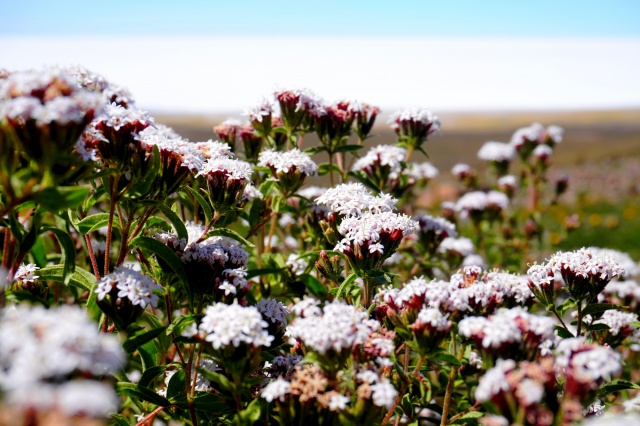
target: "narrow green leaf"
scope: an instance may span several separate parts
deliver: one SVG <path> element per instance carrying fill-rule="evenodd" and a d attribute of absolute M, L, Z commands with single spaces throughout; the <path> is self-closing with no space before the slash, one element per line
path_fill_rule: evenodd
<path fill-rule="evenodd" d="M 314 146 L 316 147 L 312 147 L 305 150 L 305 153 L 309 155 L 313 155 L 320 152 L 326 152 L 327 150 L 327 148 L 323 146 Z"/>
<path fill-rule="evenodd" d="M 188 241 L 188 233 L 185 225 L 181 218 L 168 207 L 162 204 L 158 206 L 160 210 L 166 217 L 171 223 L 178 237 L 179 238 L 183 238 Z"/>
<path fill-rule="evenodd" d="M 124 395 L 140 399 L 156 405 L 166 407 L 171 405 L 170 401 L 154 392 L 154 391 L 148 388 L 140 386 L 136 384 L 125 382 L 118 382 L 116 385 L 116 392 L 120 395 Z"/>
<path fill-rule="evenodd" d="M 562 338 L 571 338 L 575 337 L 571 332 L 567 330 L 563 327 L 559 326 L 555 326 L 555 330 L 557 335 Z"/>
<path fill-rule="evenodd" d="M 355 152 L 365 147 L 362 145 L 344 145 L 336 148 L 334 152 L 338 153 L 339 152 Z"/>
<path fill-rule="evenodd" d="M 57 212 L 71 208 L 74 208 L 82 204 L 86 199 L 90 191 L 90 187 L 82 186 L 73 186 L 69 187 L 54 187 L 45 189 L 36 194 L 33 199 L 46 211 Z"/>
<path fill-rule="evenodd" d="M 108 226 L 109 218 L 109 213 L 99 213 L 86 217 L 80 221 L 74 222 L 72 219 L 72 223 L 79 233 L 85 235 L 95 231 L 103 227 Z M 113 226 L 119 228 L 118 221 L 114 219 Z M 72 213 L 70 212 L 69 216 L 72 217 Z"/>
<path fill-rule="evenodd" d="M 131 353 L 146 343 L 151 341 L 160 335 L 166 330 L 167 326 L 163 326 L 158 328 L 147 331 L 143 330 L 134 334 L 130 337 L 123 343 L 123 347 L 127 352 Z"/>
<path fill-rule="evenodd" d="M 205 378 L 215 383 L 223 390 L 229 393 L 234 393 L 234 386 L 232 382 L 225 376 L 219 373 L 215 372 L 205 369 L 201 368 L 197 368 L 197 371 Z"/>
<path fill-rule="evenodd" d="M 309 274 L 301 274 L 298 278 L 304 283 L 307 288 L 312 294 L 318 298 L 322 299 L 326 298 L 327 294 L 326 289 L 320 280 L 313 276 Z"/>
<path fill-rule="evenodd" d="M 167 327 L 166 331 L 166 335 L 171 335 L 171 333 L 173 333 L 176 328 L 179 329 L 184 325 L 187 325 L 192 323 L 195 321 L 195 317 L 192 315 L 182 315 L 172 320 L 174 321 Z"/>
<path fill-rule="evenodd" d="M 435 358 L 451 365 L 460 366 L 461 364 L 460 360 L 459 360 L 453 355 L 449 353 L 443 352 L 442 352 L 435 355 Z"/>
<path fill-rule="evenodd" d="M 357 279 L 357 275 L 355 273 L 351 273 L 343 282 L 339 288 L 337 294 L 336 292 L 336 297 L 340 297 L 345 291 L 348 287 L 350 285 Z"/>
<path fill-rule="evenodd" d="M 185 392 L 186 384 L 186 377 L 184 369 L 180 369 L 172 375 L 170 380 L 167 386 L 167 399 L 171 400 L 177 397 L 181 394 Z"/>
<path fill-rule="evenodd" d="M 249 279 L 258 276 L 266 275 L 271 274 L 280 274 L 284 273 L 283 269 L 281 268 L 260 268 L 258 269 L 252 269 L 248 271 L 246 277 L 244 278 Z"/>
<path fill-rule="evenodd" d="M 188 284 L 186 276 L 182 263 L 174 251 L 159 241 L 149 237 L 139 236 L 130 242 L 130 247 L 149 251 L 157 256 L 165 262 L 182 282 L 186 287 Z"/>
<path fill-rule="evenodd" d="M 330 173 L 331 169 L 338 173 L 341 173 L 340 169 L 335 165 L 330 165 L 327 163 L 323 163 L 318 166 L 318 175 L 321 176 L 325 175 Z"/>
<path fill-rule="evenodd" d="M 61 262 L 63 265 L 63 282 L 68 285 L 75 270 L 75 263 L 76 257 L 75 244 L 68 233 L 60 229 L 49 226 L 42 228 L 42 232 L 50 232 L 55 235 L 61 248 Z"/>
<path fill-rule="evenodd" d="M 77 267 L 70 277 L 69 280 L 66 284 L 74 286 L 86 291 L 92 291 L 96 283 L 95 276 L 89 272 Z M 65 277 L 64 265 L 53 265 L 42 268 L 37 271 L 40 278 L 40 280 L 62 282 L 64 283 Z"/>
<path fill-rule="evenodd" d="M 600 399 L 607 395 L 615 392 L 623 390 L 636 389 L 640 389 L 640 386 L 631 382 L 623 380 L 619 380 L 603 385 L 600 389 L 598 395 Z"/>
<path fill-rule="evenodd" d="M 156 366 L 148 368 L 142 374 L 140 380 L 138 381 L 138 385 L 144 387 L 149 387 L 158 376 L 164 373 L 167 367 L 163 365 L 161 366 Z"/>
<path fill-rule="evenodd" d="M 244 244 L 245 245 L 251 248 L 255 247 L 255 245 L 243 237 L 235 231 L 227 228 L 217 228 L 207 234 L 210 236 L 221 236 L 233 239 Z"/>
<path fill-rule="evenodd" d="M 618 306 L 613 304 L 607 303 L 598 303 L 596 304 L 592 304 L 587 306 L 583 311 L 583 315 L 587 315 L 588 314 L 590 315 L 602 312 L 609 310 L 618 308 Z"/>
<path fill-rule="evenodd" d="M 206 222 L 209 223 L 211 222 L 213 216 L 213 212 L 209 204 L 202 195 L 192 188 L 187 186 L 186 189 L 196 200 L 202 209 L 206 219 Z"/>

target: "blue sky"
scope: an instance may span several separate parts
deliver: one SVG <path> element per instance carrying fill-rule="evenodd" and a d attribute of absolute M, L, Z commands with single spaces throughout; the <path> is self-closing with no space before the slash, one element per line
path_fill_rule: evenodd
<path fill-rule="evenodd" d="M 630 37 L 640 36 L 640 0 L 438 0 L 314 0 L 239 0 L 235 1 L 121 0 L 98 1 L 76 0 L 2 0 L 2 20 L 0 35 L 30 36 L 49 35 L 204 35 L 237 37 L 242 36 L 400 36 L 525 36 Z"/>

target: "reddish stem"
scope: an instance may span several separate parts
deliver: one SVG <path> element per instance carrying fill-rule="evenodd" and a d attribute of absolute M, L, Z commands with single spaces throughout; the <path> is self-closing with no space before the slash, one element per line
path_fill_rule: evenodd
<path fill-rule="evenodd" d="M 89 235 L 85 235 L 85 239 L 90 257 L 94 274 L 96 278 L 96 280 L 100 280 L 100 276 L 98 267 L 94 252 L 93 250 L 91 241 Z"/>

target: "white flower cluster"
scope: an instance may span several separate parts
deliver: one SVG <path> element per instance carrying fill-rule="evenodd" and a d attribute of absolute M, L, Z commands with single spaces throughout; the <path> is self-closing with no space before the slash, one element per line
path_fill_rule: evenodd
<path fill-rule="evenodd" d="M 504 210 L 509 206 L 509 198 L 502 192 L 492 190 L 488 192 L 476 191 L 466 193 L 456 201 L 455 209 L 460 212 L 464 212 L 468 213 L 473 212 L 481 212 L 487 209 Z"/>
<path fill-rule="evenodd" d="M 622 299 L 626 299 L 628 298 L 636 302 L 640 302 L 640 285 L 636 281 L 630 280 L 625 281 L 613 281 L 608 284 L 605 288 L 604 292 L 606 295 L 618 297 Z"/>
<path fill-rule="evenodd" d="M 442 314 L 439 309 L 433 308 L 423 307 L 418 314 L 418 316 L 413 326 L 415 328 L 421 328 L 426 326 L 433 330 L 440 331 L 448 331 L 451 327 L 452 323 L 448 320 L 449 314 Z"/>
<path fill-rule="evenodd" d="M 624 278 L 629 277 L 634 277 L 640 274 L 640 264 L 635 262 L 628 254 L 617 250 L 605 248 L 589 247 L 588 250 L 595 256 L 605 256 L 610 258 L 617 262 L 625 272 L 619 275 Z"/>
<path fill-rule="evenodd" d="M 365 212 L 369 211 L 374 212 L 388 212 L 394 210 L 397 200 L 388 194 L 380 194 L 380 196 L 374 196 L 360 183 L 347 183 L 328 189 L 320 196 L 315 200 L 317 204 L 325 205 L 334 213 L 344 216 L 351 216 L 360 215 Z"/>
<path fill-rule="evenodd" d="M 103 122 L 108 127 L 110 127 L 117 131 L 123 127 L 129 125 L 137 125 L 138 123 L 144 125 L 151 125 L 154 121 L 148 112 L 135 109 L 128 109 L 114 103 L 106 105 L 103 113 L 96 118 L 95 122 Z"/>
<path fill-rule="evenodd" d="M 622 367 L 620 354 L 610 348 L 586 343 L 583 337 L 563 339 L 559 342 L 556 349 L 556 364 L 561 368 L 565 368 L 565 373 L 580 382 L 587 383 L 602 380 L 609 380 L 614 376 L 620 373 Z"/>
<path fill-rule="evenodd" d="M 13 278 L 14 281 L 19 281 L 25 284 L 30 284 L 35 282 L 39 277 L 38 275 L 35 275 L 40 268 L 34 264 L 29 264 L 25 265 L 20 265 Z"/>
<path fill-rule="evenodd" d="M 79 86 L 91 91 L 102 93 L 104 102 L 108 104 L 112 102 L 115 102 L 119 104 L 125 104 L 129 107 L 133 106 L 134 102 L 133 98 L 130 92 L 125 88 L 112 83 L 107 80 L 101 75 L 91 71 L 81 66 L 76 66 L 68 69 L 67 71 L 75 78 L 76 82 Z"/>
<path fill-rule="evenodd" d="M 366 155 L 357 160 L 352 167 L 352 171 L 374 172 L 379 167 L 389 167 L 389 179 L 397 179 L 403 171 L 404 167 L 403 163 L 405 159 L 407 152 L 405 149 L 391 145 L 378 145 L 378 146 L 371 148 Z"/>
<path fill-rule="evenodd" d="M 101 334 L 95 324 L 89 320 L 82 309 L 69 306 L 47 309 L 39 307 L 28 308 L 20 305 L 0 311 L 0 389 L 4 391 L 9 402 L 17 405 L 45 409 L 56 407 L 68 414 L 84 413 L 91 416 L 104 416 L 117 408 L 118 399 L 111 388 L 98 382 L 84 380 L 53 385 L 49 382 L 64 380 L 74 373 L 90 374 L 98 376 L 114 373 L 125 364 L 125 356 L 118 338 L 112 334 Z M 92 390 L 81 398 L 77 395 Z"/>
<path fill-rule="evenodd" d="M 492 141 L 488 141 L 480 149 L 477 154 L 479 159 L 487 161 L 502 162 L 510 162 L 514 158 L 516 153 L 514 147 L 510 144 Z"/>
<path fill-rule="evenodd" d="M 475 397 L 476 401 L 482 403 L 491 400 L 493 396 L 495 396 L 502 392 L 507 392 L 511 389 L 507 378 L 507 374 L 516 368 L 516 363 L 512 360 L 505 360 L 499 359 L 494 367 L 490 369 L 480 378 L 479 383 L 475 391 Z"/>
<path fill-rule="evenodd" d="M 243 115 L 248 116 L 250 121 L 255 121 L 262 122 L 264 117 L 272 115 L 273 111 L 273 103 L 269 99 L 263 98 L 259 103 L 253 106 L 246 109 L 243 113 Z"/>
<path fill-rule="evenodd" d="M 431 125 L 429 133 L 439 133 L 441 124 L 439 118 L 428 109 L 417 107 L 411 107 L 398 111 L 391 116 L 390 120 L 392 129 L 395 130 L 404 123 L 419 123 L 424 126 Z"/>
<path fill-rule="evenodd" d="M 202 169 L 196 176 L 204 176 L 221 173 L 230 181 L 245 181 L 250 184 L 251 180 L 251 177 L 253 173 L 253 169 L 249 163 L 240 160 L 222 156 L 223 157 L 211 157 L 205 162 Z"/>
<path fill-rule="evenodd" d="M 549 126 L 545 129 L 545 127 L 538 123 L 534 123 L 530 126 L 518 129 L 512 136 L 510 144 L 517 149 L 523 144 L 528 141 L 540 144 L 545 144 L 549 139 L 553 144 L 558 144 L 562 142 L 564 131 L 561 127 L 553 125 Z"/>
<path fill-rule="evenodd" d="M 258 165 L 262 167 L 270 167 L 276 174 L 285 173 L 283 174 L 294 173 L 296 170 L 305 176 L 313 176 L 317 174 L 318 168 L 309 155 L 296 148 L 283 152 L 271 150 L 264 151 L 260 153 L 259 158 Z"/>
<path fill-rule="evenodd" d="M 429 162 L 424 162 L 422 163 L 412 163 L 408 164 L 404 172 L 409 178 L 410 184 L 412 180 L 417 181 L 435 179 L 439 174 L 439 170 Z"/>
<path fill-rule="evenodd" d="M 269 383 L 262 391 L 260 396 L 270 403 L 276 400 L 284 402 L 286 395 L 290 394 L 290 390 L 291 384 L 286 380 L 281 378 L 277 378 Z"/>
<path fill-rule="evenodd" d="M 339 242 L 335 249 L 342 251 L 350 244 L 361 246 L 368 242 L 370 251 L 372 246 L 380 241 L 381 234 L 385 233 L 390 235 L 397 231 L 401 231 L 403 238 L 419 230 L 419 224 L 408 216 L 403 214 L 398 214 L 391 212 L 374 213 L 366 212 L 359 216 L 346 217 L 339 225 L 338 230 L 345 238 Z"/>
<path fill-rule="evenodd" d="M 0 117 L 6 117 L 12 120 L 19 119 L 26 121 L 34 120 L 38 125 L 47 125 L 54 122 L 60 125 L 67 125 L 71 123 L 80 124 L 85 118 L 87 113 L 92 109 L 96 114 L 101 111 L 103 104 L 101 96 L 78 87 L 72 75 L 61 69 L 48 68 L 41 70 L 23 71 L 12 73 L 6 78 L 0 80 Z"/>
<path fill-rule="evenodd" d="M 287 328 L 287 332 L 290 337 L 300 340 L 307 347 L 321 354 L 325 354 L 330 351 L 341 352 L 350 350 L 355 345 L 364 343 L 370 333 L 377 330 L 380 326 L 378 321 L 369 319 L 367 312 L 360 311 L 353 306 L 335 302 L 325 305 L 322 310 L 316 306 L 317 302 L 311 301 L 304 301 L 306 306 L 296 306 L 303 302 L 297 304 L 293 311 L 304 315 L 295 319 Z"/>
<path fill-rule="evenodd" d="M 524 304 L 532 300 L 534 296 L 528 285 L 528 277 L 509 273 L 508 272 L 492 271 L 486 275 L 485 280 L 494 290 L 498 294 L 502 297 L 512 300 L 520 304 Z"/>
<path fill-rule="evenodd" d="M 307 260 L 303 258 L 298 257 L 298 255 L 292 252 L 288 257 L 285 264 L 289 267 L 294 275 L 300 275 L 304 273 L 309 264 Z"/>
<path fill-rule="evenodd" d="M 174 155 L 179 158 L 181 166 L 186 168 L 194 173 L 202 170 L 204 161 L 206 160 L 196 145 L 180 138 L 171 138 L 167 136 L 158 134 L 144 134 L 146 131 L 142 131 L 137 138 L 141 143 L 142 147 L 152 150 L 153 146 L 157 146 L 160 154 Z"/>
<path fill-rule="evenodd" d="M 142 309 L 149 305 L 157 307 L 158 295 L 153 292 L 159 290 L 164 290 L 151 277 L 144 275 L 141 272 L 125 266 L 116 266 L 113 272 L 104 277 L 97 283 L 97 287 L 95 291 L 98 295 L 98 300 L 103 300 L 105 296 L 113 290 L 114 286 L 118 290 L 117 299 L 126 298 L 130 300 L 133 305 L 139 305 Z"/>
<path fill-rule="evenodd" d="M 262 317 L 259 311 L 256 307 L 243 307 L 237 304 L 229 305 L 222 303 L 218 303 L 207 307 L 199 329 L 200 333 L 204 334 L 206 341 L 211 342 L 214 349 L 218 349 L 229 346 L 239 347 L 241 345 L 250 345 L 254 347 L 266 346 L 270 346 L 274 338 L 268 334 L 267 330 L 268 324 Z"/>
<path fill-rule="evenodd" d="M 286 326 L 288 323 L 289 312 L 282 302 L 280 302 L 273 298 L 268 298 L 266 299 L 262 299 L 257 303 L 256 307 L 260 313 L 270 321 L 275 324 L 277 322 L 281 324 Z"/>
<path fill-rule="evenodd" d="M 505 188 L 513 190 L 517 187 L 517 178 L 513 175 L 507 175 L 500 177 L 497 182 L 498 186 L 501 188 Z"/>
<path fill-rule="evenodd" d="M 554 338 L 555 323 L 552 318 L 531 314 L 520 307 L 509 309 L 500 309 L 495 314 L 488 317 L 469 317 L 460 321 L 458 328 L 460 334 L 468 338 L 473 338 L 481 341 L 481 346 L 486 349 L 491 348 L 499 349 L 505 344 L 518 343 L 526 336 L 529 341 L 532 336 L 536 336 L 536 340 L 540 342 Z"/>
<path fill-rule="evenodd" d="M 597 255 L 592 253 L 589 249 L 584 248 L 571 252 L 558 252 L 549 259 L 544 266 L 549 271 L 560 272 L 573 275 L 580 278 L 604 280 L 607 281 L 613 278 L 624 274 L 624 269 L 613 258 L 606 254 Z M 537 267 L 534 271 L 538 271 Z"/>
<path fill-rule="evenodd" d="M 413 217 L 419 224 L 421 233 L 425 233 L 432 232 L 437 235 L 441 235 L 443 234 L 449 237 L 457 237 L 458 233 L 457 232 L 454 224 L 447 220 L 441 217 L 436 217 L 429 215 L 418 215 Z"/>
<path fill-rule="evenodd" d="M 609 326 L 609 330 L 613 335 L 617 335 L 624 329 L 630 327 L 630 323 L 638 321 L 638 316 L 634 313 L 627 313 L 612 309 L 604 312 L 599 320 L 592 323 L 595 324 L 604 324 Z"/>
<path fill-rule="evenodd" d="M 438 248 L 438 253 L 444 253 L 451 252 L 459 255 L 463 257 L 469 256 L 475 252 L 475 248 L 473 242 L 469 238 L 463 237 L 459 238 L 447 237 L 442 242 Z"/>

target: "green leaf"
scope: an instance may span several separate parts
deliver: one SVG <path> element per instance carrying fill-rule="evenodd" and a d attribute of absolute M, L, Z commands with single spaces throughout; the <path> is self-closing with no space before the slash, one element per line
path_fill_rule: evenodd
<path fill-rule="evenodd" d="M 167 399 L 171 400 L 177 397 L 182 393 L 186 392 L 186 377 L 185 372 L 182 368 L 172 375 L 168 385 L 167 386 Z"/>
<path fill-rule="evenodd" d="M 337 153 L 340 152 L 355 152 L 365 147 L 362 145 L 344 145 L 338 147 L 333 151 Z"/>
<path fill-rule="evenodd" d="M 258 276 L 266 275 L 271 274 L 283 274 L 285 271 L 281 268 L 261 268 L 257 269 L 252 269 L 248 271 L 246 277 L 244 278 L 249 279 Z"/>
<path fill-rule="evenodd" d="M 156 366 L 148 368 L 142 374 L 140 379 L 137 385 L 144 387 L 148 387 L 152 384 L 156 377 L 157 377 L 165 372 L 168 367 L 163 365 L 161 366 Z"/>
<path fill-rule="evenodd" d="M 630 322 L 629 325 L 637 329 L 640 329 L 640 322 L 636 321 L 637 322 Z"/>
<path fill-rule="evenodd" d="M 453 355 L 449 353 L 443 352 L 442 352 L 435 355 L 435 358 L 451 365 L 460 366 L 461 364 L 460 360 L 459 360 Z"/>
<path fill-rule="evenodd" d="M 71 208 L 75 208 L 83 203 L 86 199 L 91 189 L 91 188 L 84 186 L 73 186 L 69 187 L 54 187 L 45 189 L 36 194 L 33 199 L 46 211 L 57 212 Z"/>
<path fill-rule="evenodd" d="M 110 425 L 129 426 L 131 425 L 131 422 L 124 416 L 120 414 L 112 414 L 110 418 L 110 422 L 109 423 Z"/>
<path fill-rule="evenodd" d="M 127 196 L 134 199 L 141 198 L 149 192 L 153 184 L 159 173 L 160 167 L 160 154 L 158 146 L 154 144 L 151 156 L 151 165 L 140 181 L 139 181 L 128 191 Z"/>
<path fill-rule="evenodd" d="M 312 294 L 318 298 L 322 299 L 326 298 L 327 293 L 326 289 L 320 280 L 313 276 L 309 274 L 303 274 L 297 277 L 304 283 L 307 288 Z"/>
<path fill-rule="evenodd" d="M 583 315 L 583 316 L 588 314 L 590 315 L 606 311 L 607 310 L 615 309 L 619 306 L 613 304 L 607 303 L 596 303 L 598 304 L 593 304 L 589 305 L 582 311 Z"/>
<path fill-rule="evenodd" d="M 602 386 L 600 389 L 598 395 L 600 399 L 607 395 L 615 392 L 623 390 L 636 389 L 640 389 L 640 386 L 631 382 L 622 380 L 618 380 Z"/>
<path fill-rule="evenodd" d="M 458 420 L 471 419 L 477 419 L 482 417 L 486 414 L 485 413 L 476 411 L 472 411 L 472 412 L 467 413 L 460 417 Z"/>
<path fill-rule="evenodd" d="M 187 186 L 186 189 L 196 200 L 202 209 L 207 223 L 211 222 L 213 216 L 213 212 L 209 204 L 202 195 L 192 188 Z"/>
<path fill-rule="evenodd" d="M 337 294 L 336 292 L 336 297 L 340 297 L 351 284 L 358 278 L 356 274 L 352 272 L 343 282 L 339 288 Z"/>
<path fill-rule="evenodd" d="M 86 291 L 93 291 L 96 281 L 95 276 L 89 272 L 77 267 L 70 277 L 69 280 L 66 284 L 74 286 Z M 40 269 L 37 272 L 41 280 L 48 281 L 64 282 L 65 276 L 64 265 L 52 265 Z"/>
<path fill-rule="evenodd" d="M 323 146 L 315 146 L 317 147 L 312 147 L 305 150 L 305 153 L 311 156 L 312 155 L 313 155 L 320 152 L 326 152 L 327 150 L 327 148 Z"/>
<path fill-rule="evenodd" d="M 318 175 L 321 176 L 325 175 L 330 173 L 331 169 L 338 173 L 341 173 L 340 169 L 335 165 L 329 165 L 329 163 L 323 163 L 318 166 Z"/>
<path fill-rule="evenodd" d="M 158 406 L 166 407 L 171 405 L 170 401 L 154 392 L 153 390 L 132 383 L 124 382 L 118 382 L 116 385 L 116 391 L 119 395 L 123 395 L 141 399 L 141 400 L 149 402 Z"/>
<path fill-rule="evenodd" d="M 165 331 L 167 327 L 163 326 L 158 328 L 147 331 L 144 329 L 134 334 L 130 337 L 123 343 L 123 347 L 127 352 L 131 353 L 146 343 L 151 341 L 157 337 Z"/>
<path fill-rule="evenodd" d="M 92 206 L 106 193 L 106 188 L 103 186 L 99 186 L 84 202 L 82 206 L 82 211 L 87 213 Z"/>
<path fill-rule="evenodd" d="M 564 339 L 565 338 L 571 338 L 575 337 L 572 333 L 563 327 L 559 326 L 555 326 L 555 330 L 558 336 Z"/>
<path fill-rule="evenodd" d="M 602 323 L 597 323 L 599 324 L 592 324 L 587 326 L 588 330 L 591 331 L 601 331 L 608 330 L 611 328 L 607 325 Z"/>
<path fill-rule="evenodd" d="M 75 221 L 71 219 L 74 226 L 82 235 L 88 234 L 108 225 L 109 219 L 109 213 L 99 213 L 86 217 L 79 221 Z M 114 219 L 113 226 L 119 228 L 118 221 Z M 73 218 L 72 212 L 69 213 L 70 218 Z"/>
<path fill-rule="evenodd" d="M 232 382 L 225 376 L 219 373 L 198 367 L 197 370 L 203 377 L 218 385 L 221 389 L 229 393 L 233 394 L 234 390 L 234 386 Z"/>
<path fill-rule="evenodd" d="M 177 327 L 179 329 L 181 326 L 193 323 L 195 321 L 195 317 L 192 315 L 182 315 L 178 317 L 173 319 L 172 323 L 167 327 L 166 332 L 166 336 L 171 335 Z"/>
<path fill-rule="evenodd" d="M 181 218 L 167 206 L 162 204 L 158 206 L 161 211 L 171 223 L 178 237 L 179 238 L 183 238 L 188 241 L 188 233 L 185 225 Z"/>
<path fill-rule="evenodd" d="M 42 228 L 42 232 L 50 232 L 55 235 L 61 248 L 61 262 L 63 265 L 63 280 L 64 284 L 68 285 L 75 270 L 75 263 L 76 257 L 75 244 L 68 233 L 60 229 L 49 226 Z"/>
<path fill-rule="evenodd" d="M 233 239 L 244 244 L 245 245 L 251 248 L 255 247 L 255 245 L 243 237 L 235 231 L 227 228 L 217 228 L 207 234 L 210 236 L 221 236 Z"/>
<path fill-rule="evenodd" d="M 181 261 L 175 253 L 175 252 L 161 242 L 149 237 L 140 236 L 135 238 L 130 242 L 130 247 L 149 251 L 157 256 L 169 265 L 169 266 L 186 287 L 188 284 L 185 271 Z"/>

